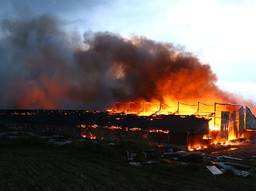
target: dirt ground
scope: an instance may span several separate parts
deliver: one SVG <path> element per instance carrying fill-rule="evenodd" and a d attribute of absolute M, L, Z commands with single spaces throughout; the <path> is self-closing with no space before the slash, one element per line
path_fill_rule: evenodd
<path fill-rule="evenodd" d="M 187 166 L 168 165 L 164 164 L 145 165 L 138 167 L 130 166 L 127 161 L 126 154 L 126 150 L 132 147 L 136 148 L 138 146 L 126 143 L 115 145 L 104 145 L 87 142 L 81 143 L 81 142 L 63 146 L 58 146 L 50 144 L 44 144 L 36 140 L 14 140 L 6 141 L 0 143 L 0 190 L 25 191 L 34 190 L 51 191 L 62 190 L 60 191 L 70 190 L 74 191 L 85 190 L 89 191 L 108 190 L 128 191 L 135 190 L 156 191 L 165 190 L 190 190 L 194 191 L 203 190 L 227 191 L 240 190 L 256 190 L 255 174 L 249 177 L 238 177 L 230 174 L 226 174 L 219 176 L 214 176 L 201 164 L 191 164 Z M 256 152 L 256 146 L 246 147 L 237 150 L 245 156 L 248 152 L 252 155 Z"/>

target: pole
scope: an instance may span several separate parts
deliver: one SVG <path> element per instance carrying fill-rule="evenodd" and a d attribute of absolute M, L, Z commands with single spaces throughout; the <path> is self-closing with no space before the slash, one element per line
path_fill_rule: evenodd
<path fill-rule="evenodd" d="M 216 111 L 217 103 L 215 101 L 214 106 L 214 129 L 216 125 Z"/>
<path fill-rule="evenodd" d="M 178 100 L 177 111 L 178 115 L 179 113 L 179 108 L 180 110 L 179 105 L 180 105 Z"/>
<path fill-rule="evenodd" d="M 159 105 L 160 103 L 159 108 L 159 112 L 161 112 L 162 108 L 162 101 L 160 101 Z"/>
<path fill-rule="evenodd" d="M 145 101 L 143 99 L 143 113 L 145 113 Z"/>

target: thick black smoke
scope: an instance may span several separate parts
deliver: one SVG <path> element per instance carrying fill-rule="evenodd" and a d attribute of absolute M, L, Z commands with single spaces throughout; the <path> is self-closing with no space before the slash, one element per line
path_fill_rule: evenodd
<path fill-rule="evenodd" d="M 156 99 L 162 101 L 166 93 L 175 100 L 198 99 L 209 96 L 223 98 L 227 96 L 215 86 L 216 78 L 208 65 L 202 65 L 197 58 L 190 54 L 177 49 L 172 44 L 155 42 L 138 36 L 128 40 L 112 33 L 84 33 L 83 40 L 71 33 L 66 32 L 58 19 L 47 16 L 42 16 L 38 18 L 30 19 L 5 20 L 1 23 L 2 35 L 0 42 L 0 91 L 1 95 L 0 108 L 66 108 L 91 107 L 104 108 L 117 101 L 125 101 L 141 99 L 146 100 Z"/>

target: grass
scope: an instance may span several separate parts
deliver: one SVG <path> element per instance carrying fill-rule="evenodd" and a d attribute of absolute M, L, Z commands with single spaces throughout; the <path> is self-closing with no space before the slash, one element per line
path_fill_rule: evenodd
<path fill-rule="evenodd" d="M 218 177 L 211 175 L 203 165 L 191 165 L 187 167 L 177 166 L 167 166 L 162 164 L 137 167 L 129 166 L 125 154 L 126 150 L 137 146 L 126 143 L 114 146 L 91 144 L 90 142 L 80 143 L 59 147 L 53 145 L 45 144 L 35 139 L 17 139 L 19 140 L 5 141 L 0 142 L 0 191 L 8 190 L 13 191 L 38 191 L 78 191 L 82 190 L 93 191 L 98 191 L 102 190 L 111 191 L 129 191 L 138 190 L 142 191 L 181 190 L 196 191 L 213 190 L 217 191 L 236 190 L 256 190 L 256 185 L 255 176 L 244 178 L 226 174 Z"/>

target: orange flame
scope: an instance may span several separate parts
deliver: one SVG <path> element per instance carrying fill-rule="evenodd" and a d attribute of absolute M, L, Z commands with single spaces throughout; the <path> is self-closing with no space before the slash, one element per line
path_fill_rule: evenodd
<path fill-rule="evenodd" d="M 204 117 L 210 119 L 209 124 L 209 134 L 205 135 L 200 139 L 205 140 L 209 140 L 209 144 L 221 144 L 226 145 L 231 144 L 231 140 L 237 139 L 242 137 L 243 135 L 236 132 L 238 127 L 238 122 L 234 120 L 234 124 L 230 123 L 230 124 L 226 130 L 227 135 L 222 137 L 221 132 L 221 112 L 224 111 L 232 113 L 233 112 L 238 113 L 241 106 L 240 105 L 222 104 L 209 104 L 209 100 L 206 104 L 199 102 L 196 104 L 191 104 L 191 101 L 187 104 L 180 102 L 171 101 L 171 100 L 167 98 L 165 102 L 160 102 L 156 100 L 149 101 L 142 100 L 131 102 L 120 102 L 115 104 L 112 108 L 107 111 L 117 113 L 121 112 L 128 114 L 136 114 L 142 116 L 146 116 L 162 114 L 188 115 L 194 115 L 200 117 Z M 199 141 L 192 141 L 196 143 L 188 145 L 188 150 L 192 151 L 195 150 L 201 150 L 209 147 L 205 144 L 201 144 L 199 139 Z M 158 133 L 169 133 L 169 131 L 164 132 L 161 130 L 151 130 Z M 236 123 L 237 127 L 234 127 Z"/>

